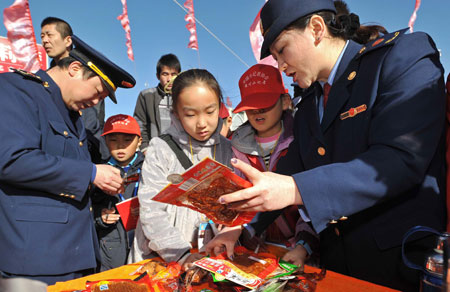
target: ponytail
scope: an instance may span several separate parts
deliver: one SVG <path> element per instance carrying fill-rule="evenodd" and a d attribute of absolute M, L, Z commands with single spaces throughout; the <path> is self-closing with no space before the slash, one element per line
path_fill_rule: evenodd
<path fill-rule="evenodd" d="M 359 20 L 359 16 L 353 13 L 350 13 L 347 4 L 343 1 L 339 0 L 334 2 L 337 13 L 326 11 L 322 11 L 299 18 L 288 26 L 285 30 L 294 29 L 300 29 L 302 30 L 307 26 L 312 15 L 320 15 L 324 20 L 330 33 L 333 37 L 345 40 L 352 40 L 358 43 L 365 44 L 377 38 L 383 34 L 387 34 L 388 32 L 382 25 L 365 25 L 361 26 Z"/>

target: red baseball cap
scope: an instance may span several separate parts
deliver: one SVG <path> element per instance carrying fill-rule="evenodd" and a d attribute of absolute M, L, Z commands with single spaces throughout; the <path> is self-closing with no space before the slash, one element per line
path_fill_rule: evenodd
<path fill-rule="evenodd" d="M 141 136 L 141 133 L 139 125 L 135 119 L 131 116 L 122 114 L 120 114 L 109 117 L 105 123 L 103 133 L 101 136 L 107 135 L 111 133 L 120 133 L 133 134 Z"/>
<path fill-rule="evenodd" d="M 233 112 L 236 113 L 247 110 L 267 108 L 275 104 L 282 94 L 286 93 L 286 92 L 280 71 L 274 66 L 263 64 L 256 64 L 247 70 L 242 76 L 239 81 L 239 85 L 241 96 L 241 103 L 239 103 Z"/>
<path fill-rule="evenodd" d="M 224 119 L 230 116 L 229 112 L 227 108 L 224 104 L 225 103 L 221 103 L 220 110 L 219 109 L 219 114 L 220 118 Z"/>

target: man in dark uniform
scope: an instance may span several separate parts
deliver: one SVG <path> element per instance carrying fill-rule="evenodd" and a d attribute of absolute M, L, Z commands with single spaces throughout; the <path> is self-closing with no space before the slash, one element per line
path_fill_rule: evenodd
<path fill-rule="evenodd" d="M 123 188 L 120 173 L 116 168 L 106 165 L 96 165 L 91 162 L 87 146 L 87 136 L 78 111 L 95 105 L 109 95 L 112 100 L 116 103 L 115 92 L 117 87 L 133 87 L 135 83 L 133 77 L 75 36 L 71 36 L 75 47 L 67 58 L 62 59 L 57 65 L 46 72 L 41 70 L 34 74 L 17 70 L 12 73 L 0 74 L 0 114 L 4 120 L 0 124 L 0 132 L 4 138 L 0 146 L 0 259 L 0 270 L 3 277 L 24 277 L 42 281 L 48 284 L 80 277 L 93 272 L 98 254 L 98 244 L 94 227 L 89 191 L 95 186 L 112 195 L 121 192 Z"/>
<path fill-rule="evenodd" d="M 73 34 L 71 26 L 65 21 L 59 18 L 53 17 L 46 17 L 41 23 L 41 37 L 42 43 L 49 57 L 53 58 L 49 67 L 54 67 L 62 59 L 69 56 L 69 53 L 72 48 L 72 36 Z M 94 106 L 82 110 L 82 118 L 87 133 L 88 147 L 91 157 L 92 162 L 99 163 L 109 157 L 109 152 L 104 141 L 101 137 L 105 119 L 105 103 L 103 99 L 99 103 Z"/>

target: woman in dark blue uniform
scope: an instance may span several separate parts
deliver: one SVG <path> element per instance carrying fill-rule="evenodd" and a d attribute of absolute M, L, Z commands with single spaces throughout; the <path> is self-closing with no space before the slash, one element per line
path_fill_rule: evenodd
<path fill-rule="evenodd" d="M 309 88 L 297 106 L 294 131 L 295 139 L 291 144 L 287 155 L 278 166 L 280 172 L 289 176 L 267 172 L 262 173 L 239 161 L 232 163 L 253 181 L 254 187 L 219 198 L 221 203 L 231 203 L 236 209 L 259 211 L 276 210 L 291 204 L 303 205 L 321 239 L 321 262 L 326 268 L 362 279 L 402 290 L 418 290 L 419 275 L 403 265 L 401 257 L 401 242 L 403 234 L 413 226 L 424 225 L 440 230 L 444 230 L 445 214 L 444 120 L 445 106 L 443 68 L 439 61 L 439 54 L 432 39 L 424 33 L 408 33 L 402 30 L 387 34 L 364 44 L 365 40 L 356 15 L 337 16 L 333 0 L 269 0 L 260 12 L 264 41 L 261 53 L 262 58 L 272 54 L 281 69 L 303 88 Z M 426 250 L 432 248 L 432 239 L 424 235 L 409 243 L 409 252 L 416 251 L 420 255 Z M 215 246 L 225 244 L 216 239 Z"/>

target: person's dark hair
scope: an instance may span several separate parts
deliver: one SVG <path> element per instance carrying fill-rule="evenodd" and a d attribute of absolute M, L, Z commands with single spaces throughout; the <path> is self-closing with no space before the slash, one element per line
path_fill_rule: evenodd
<path fill-rule="evenodd" d="M 222 96 L 222 92 L 218 83 L 214 76 L 206 70 L 202 69 L 190 69 L 179 74 L 175 79 L 172 86 L 172 110 L 175 111 L 179 97 L 181 93 L 184 89 L 189 87 L 195 84 L 199 84 L 204 85 L 208 87 L 215 92 L 219 100 L 219 109 L 223 99 Z"/>
<path fill-rule="evenodd" d="M 160 57 L 162 58 L 159 59 L 156 67 L 157 71 L 157 76 L 160 76 L 161 71 L 163 66 L 166 66 L 170 68 L 174 69 L 178 72 L 182 71 L 181 70 L 181 66 L 179 60 L 176 55 L 172 54 L 167 54 Z"/>
<path fill-rule="evenodd" d="M 296 29 L 303 30 L 308 24 L 312 15 L 318 15 L 322 17 L 327 26 L 330 33 L 333 37 L 340 38 L 346 40 L 352 40 L 361 44 L 365 44 L 377 38 L 382 34 L 387 34 L 388 32 L 382 25 L 360 25 L 358 14 L 350 13 L 347 4 L 343 1 L 334 1 L 334 3 L 337 13 L 326 11 L 322 11 L 305 16 L 298 19 L 291 23 L 285 30 Z"/>
<path fill-rule="evenodd" d="M 55 26 L 56 30 L 60 33 L 63 39 L 68 36 L 72 36 L 73 34 L 73 32 L 71 26 L 65 21 L 59 18 L 53 17 L 46 17 L 41 23 L 41 29 L 46 25 L 51 24 L 55 24 Z"/>
<path fill-rule="evenodd" d="M 57 64 L 57 66 L 61 69 L 67 69 L 71 63 L 77 61 L 76 59 L 70 56 L 68 57 L 62 58 Z M 86 79 L 88 79 L 97 76 L 97 74 L 88 67 L 83 64 L 82 63 L 83 73 L 83 78 Z"/>

